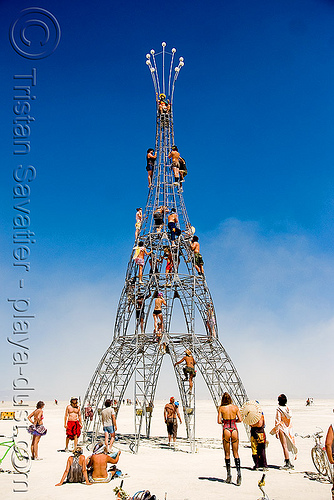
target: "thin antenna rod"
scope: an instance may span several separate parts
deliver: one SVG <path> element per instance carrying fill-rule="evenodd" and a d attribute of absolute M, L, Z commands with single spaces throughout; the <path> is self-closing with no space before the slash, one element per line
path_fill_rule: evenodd
<path fill-rule="evenodd" d="M 153 60 L 156 76 L 158 90 L 158 94 L 160 94 L 161 93 L 160 88 L 159 77 L 157 69 L 156 61 L 155 56 L 155 52 L 153 48 L 150 52 L 151 52 Z"/>
<path fill-rule="evenodd" d="M 168 86 L 168 97 L 170 97 L 171 87 L 171 81 L 172 69 L 174 57 L 176 50 L 175 48 L 172 48 L 172 55 L 171 59 L 169 75 Z"/>
<path fill-rule="evenodd" d="M 165 52 L 166 42 L 162 42 L 163 53 L 162 51 L 163 62 L 162 77 L 163 92 L 164 94 L 166 93 L 165 88 Z"/>

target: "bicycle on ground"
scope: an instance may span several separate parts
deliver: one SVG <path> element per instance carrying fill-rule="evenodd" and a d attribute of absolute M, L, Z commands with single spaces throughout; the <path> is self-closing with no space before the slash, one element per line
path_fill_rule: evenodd
<path fill-rule="evenodd" d="M 15 470 L 20 473 L 25 472 L 29 472 L 31 467 L 31 461 L 30 456 L 28 451 L 22 447 L 17 445 L 13 436 L 7 439 L 5 435 L 0 435 L 0 438 L 6 438 L 6 440 L 0 442 L 0 446 L 3 446 L 7 448 L 3 455 L 0 459 L 0 466 L 11 449 L 12 450 L 11 455 L 11 462 Z"/>
<path fill-rule="evenodd" d="M 333 469 L 328 459 L 325 447 L 322 442 L 323 435 L 324 431 L 319 427 L 316 427 L 321 430 L 311 435 L 301 436 L 303 435 L 296 434 L 296 436 L 303 438 L 314 438 L 315 442 L 314 446 L 311 450 L 311 455 L 313 463 L 318 473 L 330 482 L 333 482 Z"/>

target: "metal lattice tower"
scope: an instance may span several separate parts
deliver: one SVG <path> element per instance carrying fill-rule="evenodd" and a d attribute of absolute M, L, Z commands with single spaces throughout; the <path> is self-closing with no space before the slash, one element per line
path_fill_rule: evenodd
<path fill-rule="evenodd" d="M 173 364 L 182 358 L 186 349 L 191 351 L 196 361 L 196 367 L 202 374 L 216 407 L 219 407 L 222 393 L 226 391 L 230 393 L 235 403 L 241 406 L 247 398 L 242 382 L 230 358 L 219 340 L 214 305 L 205 277 L 198 274 L 195 268 L 194 255 L 190 247 L 193 230 L 188 217 L 183 197 L 181 184 L 175 185 L 169 154 L 174 143 L 173 102 L 175 83 L 184 64 L 182 56 L 173 71 L 175 48 L 169 54 L 163 41 L 161 53 L 156 53 L 153 49 L 146 57 L 146 63 L 151 73 L 157 102 L 155 150 L 157 157 L 138 240 L 143 241 L 144 245 L 152 254 L 146 260 L 143 270 L 142 285 L 138 279 L 138 267 L 133 258 L 136 247 L 132 249 L 118 306 L 115 323 L 113 340 L 96 369 L 84 398 L 83 407 L 89 403 L 97 408 L 92 421 L 85 421 L 84 434 L 94 440 L 101 431 L 100 412 L 107 397 L 116 402 L 114 407 L 117 414 L 130 380 L 134 374 L 135 430 L 133 452 L 138 450 L 143 422 L 145 422 L 146 436 L 149 437 L 155 394 L 163 357 L 168 353 Z M 188 439 L 193 452 L 195 443 L 195 383 L 192 392 L 183 377 L 182 367 L 179 363 L 174 369 L 182 403 Z M 152 320 L 155 298 L 158 292 L 162 292 L 167 304 L 163 311 L 163 335 L 159 342 L 149 330 L 148 322 Z M 168 215 L 173 207 L 177 212 L 181 234 L 172 246 L 168 225 Z M 171 327 L 174 307 L 178 301 L 181 307 L 184 326 L 173 332 Z M 140 321 L 136 321 L 136 306 L 139 295 L 144 297 L 141 313 L 144 313 L 144 331 L 141 332 Z M 163 268 L 164 257 L 171 251 L 173 264 L 172 273 L 167 276 Z M 162 92 L 171 103 L 166 112 L 159 111 L 158 98 Z M 154 215 L 159 207 L 164 207 L 163 222 L 158 228 Z M 201 328 L 195 325 L 195 309 L 201 319 Z"/>

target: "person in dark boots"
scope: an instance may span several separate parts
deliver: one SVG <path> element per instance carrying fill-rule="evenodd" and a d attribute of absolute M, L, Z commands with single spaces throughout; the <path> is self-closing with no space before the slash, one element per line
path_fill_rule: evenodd
<path fill-rule="evenodd" d="M 260 420 L 254 424 L 250 425 L 251 429 L 251 440 L 252 456 L 254 463 L 253 470 L 257 470 L 260 468 L 265 471 L 268 470 L 265 450 L 266 446 L 266 436 L 264 428 L 265 426 L 265 422 L 263 412 Z"/>
<path fill-rule="evenodd" d="M 238 407 L 232 403 L 232 399 L 226 391 L 222 396 L 221 405 L 218 410 L 218 424 L 223 424 L 223 431 L 222 435 L 227 473 L 226 483 L 231 483 L 232 479 L 231 473 L 230 454 L 230 447 L 232 443 L 232 450 L 237 471 L 237 485 L 241 485 L 241 473 L 240 460 L 238 452 L 238 447 L 239 441 L 238 430 L 236 424 L 242 421 L 241 415 Z"/>

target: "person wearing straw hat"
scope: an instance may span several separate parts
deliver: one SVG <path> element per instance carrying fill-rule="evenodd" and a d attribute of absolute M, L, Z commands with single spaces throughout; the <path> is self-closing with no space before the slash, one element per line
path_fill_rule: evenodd
<path fill-rule="evenodd" d="M 267 471 L 267 465 L 265 449 L 266 447 L 266 437 L 264 429 L 265 425 L 264 415 L 258 401 L 248 401 L 242 405 L 240 410 L 243 420 L 243 422 L 251 427 L 251 442 L 252 456 L 254 463 L 253 470 L 257 470 L 260 468 Z"/>
<path fill-rule="evenodd" d="M 236 423 L 242 422 L 242 419 L 239 408 L 235 405 L 232 402 L 231 396 L 226 392 L 222 396 L 221 405 L 218 410 L 218 424 L 223 424 L 223 433 L 222 435 L 227 473 L 226 483 L 231 483 L 232 478 L 231 474 L 230 457 L 230 446 L 232 443 L 232 450 L 237 471 L 237 485 L 241 485 L 241 471 L 240 460 L 238 452 L 239 437 Z"/>

